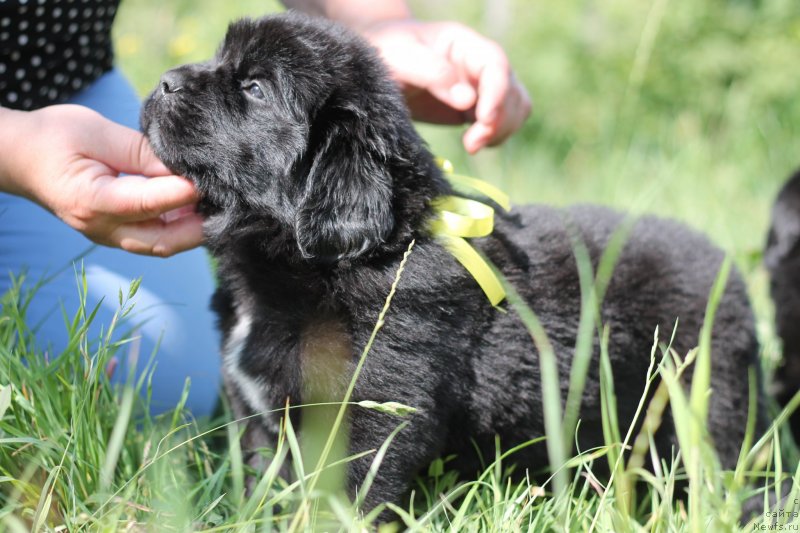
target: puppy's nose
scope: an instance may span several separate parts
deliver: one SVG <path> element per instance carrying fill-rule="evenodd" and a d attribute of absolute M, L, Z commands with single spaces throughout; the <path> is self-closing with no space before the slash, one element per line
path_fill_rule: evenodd
<path fill-rule="evenodd" d="M 160 80 L 160 85 L 162 94 L 174 93 L 183 89 L 185 82 L 185 77 L 183 73 L 176 69 L 177 70 L 170 70 L 163 74 Z"/>

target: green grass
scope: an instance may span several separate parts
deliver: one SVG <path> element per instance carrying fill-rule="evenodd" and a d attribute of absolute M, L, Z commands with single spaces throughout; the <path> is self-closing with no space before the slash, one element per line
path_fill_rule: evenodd
<path fill-rule="evenodd" d="M 358 507 L 395 435 L 412 409 L 395 403 L 348 402 L 360 368 L 383 324 L 402 271 L 401 265 L 343 400 L 332 425 L 304 427 L 302 443 L 287 418 L 275 450 L 265 450 L 266 471 L 254 471 L 244 464 L 239 443 L 241 422 L 226 415 L 217 420 L 194 422 L 181 403 L 172 411 L 153 418 L 148 411 L 148 374 L 112 388 L 106 375 L 115 353 L 124 341 L 111 342 L 117 321 L 128 313 L 139 282 L 134 282 L 126 298 L 120 295 L 120 311 L 99 339 L 86 337 L 94 313 L 83 298 L 73 317 L 64 321 L 74 342 L 60 355 L 40 353 L 25 321 L 25 309 L 36 293 L 20 290 L 21 280 L 3 297 L 0 321 L 0 528 L 11 531 L 182 531 L 361 530 L 372 526 L 382 506 L 365 515 Z M 710 329 L 731 262 L 724 264 L 711 295 L 699 347 L 688 354 L 674 353 L 666 340 L 655 334 L 647 389 L 658 386 L 653 403 L 640 400 L 636 418 L 646 421 L 638 434 L 617 424 L 614 385 L 607 350 L 607 328 L 589 313 L 601 339 L 601 390 L 605 444 L 597 449 L 571 452 L 564 439 L 572 429 L 559 409 L 545 417 L 551 476 L 544 481 L 512 478 L 515 451 L 541 442 L 545 435 L 506 451 L 498 441 L 495 458 L 484 458 L 486 467 L 478 479 L 460 479 L 447 468 L 448 457 L 435 461 L 418 481 L 409 508 L 388 504 L 408 530 L 491 531 L 499 530 L 672 531 L 732 530 L 751 518 L 742 516 L 742 505 L 755 494 L 770 495 L 776 480 L 795 474 L 780 463 L 780 435 L 775 429 L 755 443 L 751 425 L 736 470 L 722 472 L 704 426 L 708 407 Z M 376 409 L 397 415 L 397 429 L 381 448 L 369 453 L 373 466 L 354 504 L 343 496 L 338 476 L 328 477 L 354 458 L 336 451 L 337 438 L 346 433 L 344 409 Z M 679 457 L 655 457 L 649 446 L 666 404 L 670 403 L 681 447 Z M 530 332 L 539 350 L 543 377 L 555 361 L 545 332 L 508 284 L 509 300 Z M 576 252 L 585 281 L 585 302 L 600 301 L 619 247 L 610 246 L 595 278 L 580 251 Z M 543 387 L 543 405 L 559 406 L 559 388 Z M 294 481 L 283 480 L 278 473 L 288 460 Z M 772 520 L 759 513 L 744 529 Z M 682 376 L 690 367 L 694 369 L 688 392 Z M 242 490 L 247 476 L 256 480 L 248 495 Z M 596 462 L 609 471 L 612 477 L 593 473 Z M 85 277 L 78 278 L 81 295 L 86 292 Z M 588 354 L 593 344 L 578 342 Z M 652 471 L 642 466 L 652 460 L 656 466 Z M 793 518 L 781 513 L 782 524 Z M 619 452 L 631 448 L 630 458 Z M 776 429 L 786 416 L 776 418 Z"/>
<path fill-rule="evenodd" d="M 503 147 L 468 158 L 458 144 L 463 128 L 420 127 L 436 153 L 454 161 L 458 170 L 490 180 L 507 190 L 517 202 L 600 203 L 635 212 L 652 212 L 679 219 L 708 234 L 730 254 L 747 279 L 756 309 L 764 367 L 771 370 L 779 356 L 761 257 L 772 197 L 800 159 L 800 69 L 793 68 L 800 53 L 800 5 L 790 0 L 541 2 L 523 0 L 449 1 L 413 3 L 420 18 L 460 20 L 496 38 L 506 48 L 518 75 L 532 93 L 536 109 L 523 130 Z M 287 458 L 303 456 L 293 428 L 288 425 L 271 464 L 248 497 L 242 491 L 248 471 L 239 448 L 240 424 L 227 417 L 196 423 L 177 405 L 174 411 L 152 418 L 139 391 L 148 387 L 147 379 L 113 389 L 104 375 L 117 347 L 103 339 L 86 339 L 85 328 L 95 303 L 85 301 L 67 324 L 74 342 L 59 358 L 39 353 L 46 340 L 31 337 L 23 313 L 31 294 L 15 290 L 3 296 L 0 331 L 0 531 L 220 530 L 360 529 L 370 522 L 334 493 L 320 493 L 321 465 L 348 460 L 331 452 L 327 463 Z M 677 384 L 689 361 L 703 368 L 709 352 L 706 341 L 688 355 L 669 350 L 669 331 L 653 341 L 651 387 L 656 401 L 638 406 L 646 430 L 636 433 L 616 423 L 614 384 L 593 303 L 601 301 L 615 255 L 613 246 L 596 273 L 582 266 L 581 283 L 584 303 L 570 395 L 579 395 L 589 347 L 597 337 L 602 348 L 601 380 L 606 447 L 575 451 L 571 445 L 576 419 L 572 401 L 560 413 L 555 390 L 543 390 L 548 412 L 548 448 L 555 473 L 550 481 L 511 482 L 514 454 L 500 445 L 479 479 L 458 479 L 443 457 L 417 484 L 410 509 L 394 509 L 412 530 L 719 531 L 737 529 L 741 505 L 754 487 L 771 488 L 763 472 L 795 474 L 796 463 L 782 464 L 777 434 L 747 442 L 736 471 L 722 473 L 704 434 L 707 376 L 698 371 L 689 391 Z M 165 68 L 211 55 L 231 19 L 278 9 L 276 2 L 248 0 L 239 2 L 131 0 L 123 3 L 115 33 L 119 62 L 141 95 L 154 86 Z M 668 402 L 680 421 L 682 455 L 653 459 L 648 444 Z M 548 366 L 546 338 L 522 307 L 518 308 L 542 353 L 543 374 Z M 290 461 L 299 481 L 288 483 L 277 475 L 281 461 Z M 595 464 L 611 472 L 611 479 L 594 476 Z M 622 445 L 633 447 L 630 459 L 620 453 Z M 366 405 L 349 407 L 395 409 L 403 407 Z M 717 298 L 712 298 L 708 313 L 710 323 Z M 688 488 L 686 502 L 674 498 Z M 761 514 L 755 524 L 770 521 Z"/>

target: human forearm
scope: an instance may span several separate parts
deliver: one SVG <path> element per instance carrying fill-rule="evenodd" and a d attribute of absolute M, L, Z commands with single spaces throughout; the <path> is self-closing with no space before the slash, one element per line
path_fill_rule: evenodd
<path fill-rule="evenodd" d="M 32 139 L 26 137 L 30 122 L 35 119 L 27 112 L 14 110 L 0 107 L 0 191 L 26 197 L 32 196 L 29 190 L 21 180 L 20 176 L 24 168 L 25 146 L 32 144 Z"/>

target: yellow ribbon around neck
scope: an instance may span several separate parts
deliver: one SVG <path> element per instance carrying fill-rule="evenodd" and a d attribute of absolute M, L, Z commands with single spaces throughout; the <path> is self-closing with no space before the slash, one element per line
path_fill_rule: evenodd
<path fill-rule="evenodd" d="M 475 279 L 492 305 L 496 306 L 506 297 L 506 293 L 497 275 L 485 260 L 465 238 L 482 237 L 492 233 L 494 221 L 494 208 L 475 200 L 454 196 L 443 196 L 434 200 L 433 205 L 435 216 L 429 226 L 431 234 L 444 246 Z M 453 166 L 450 161 L 437 158 L 437 163 L 444 172 L 447 179 L 456 187 L 470 189 L 489 198 L 506 210 L 510 208 L 509 197 L 499 189 L 489 183 L 471 177 L 454 174 Z"/>

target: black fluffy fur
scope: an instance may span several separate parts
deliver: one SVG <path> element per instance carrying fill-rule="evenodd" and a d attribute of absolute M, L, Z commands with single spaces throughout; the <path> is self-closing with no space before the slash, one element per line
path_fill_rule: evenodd
<path fill-rule="evenodd" d="M 225 363 L 227 391 L 241 417 L 266 406 L 303 403 L 302 332 L 328 320 L 344 325 L 355 362 L 367 340 L 409 241 L 417 240 L 389 313 L 355 389 L 355 400 L 398 401 L 418 409 L 388 451 L 365 507 L 400 499 L 417 471 L 439 455 L 457 453 L 457 467 L 469 478 L 480 467 L 471 440 L 489 457 L 497 434 L 505 448 L 544 435 L 539 366 L 535 347 L 516 313 L 501 313 L 490 305 L 473 278 L 425 231 L 432 199 L 451 191 L 412 124 L 403 101 L 372 48 L 348 31 L 323 21 L 288 14 L 233 23 L 215 59 L 171 71 L 146 102 L 141 122 L 156 152 L 173 171 L 188 176 L 199 188 L 208 246 L 218 263 L 219 289 L 214 301 L 228 350 L 244 308 L 252 320 L 235 369 Z M 701 235 L 671 221 L 644 216 L 635 225 L 621 255 L 602 307 L 602 321 L 610 326 L 610 352 L 621 424 L 627 428 L 644 388 L 655 327 L 667 338 L 679 318 L 674 348 L 683 355 L 697 344 L 709 292 L 724 256 Z M 606 208 L 587 206 L 562 209 L 527 205 L 498 216 L 493 234 L 472 242 L 499 267 L 542 321 L 557 354 L 562 395 L 566 394 L 580 311 L 580 290 L 571 236 L 583 239 L 595 265 L 623 216 Z M 748 369 L 758 367 L 753 318 L 741 277 L 732 273 L 713 328 L 712 390 L 708 428 L 725 467 L 734 467 L 747 423 Z M 378 448 L 399 422 L 395 417 L 355 408 L 349 412 L 351 452 Z M 599 399 L 598 350 L 596 346 L 581 407 L 580 445 L 583 450 L 603 444 Z M 251 446 L 268 445 L 275 436 L 274 414 L 250 423 L 247 439 Z M 539 472 L 548 465 L 544 444 L 521 451 L 514 459 L 523 468 Z M 655 439 L 660 455 L 670 457 L 677 438 L 668 414 Z M 350 489 L 361 484 L 372 456 L 354 462 L 347 471 Z M 256 400 L 243 389 L 243 376 L 259 385 Z M 758 410 L 758 428 L 766 427 L 762 408 Z"/>
<path fill-rule="evenodd" d="M 776 398 L 781 405 L 786 405 L 800 389 L 800 172 L 796 172 L 780 191 L 772 210 L 771 222 L 764 259 L 771 278 L 771 293 L 775 308 L 776 329 L 783 343 L 783 360 L 775 375 Z M 789 421 L 796 441 L 800 443 L 800 413 L 796 412 Z"/>

